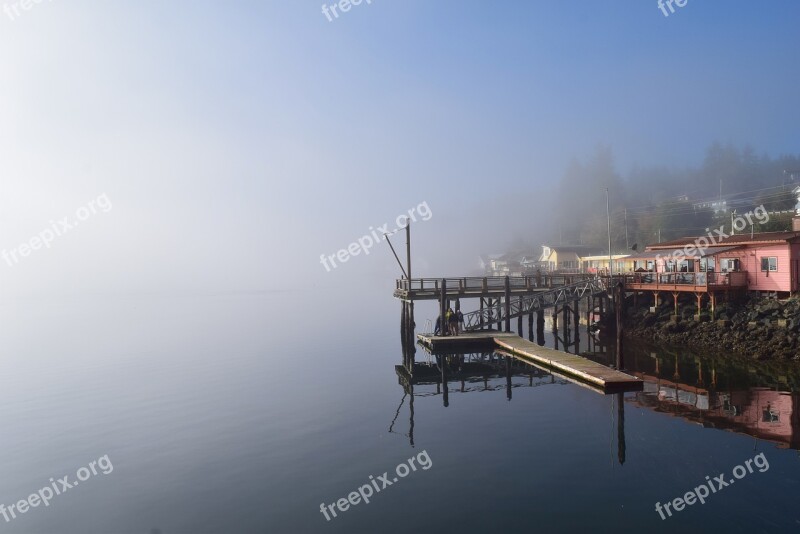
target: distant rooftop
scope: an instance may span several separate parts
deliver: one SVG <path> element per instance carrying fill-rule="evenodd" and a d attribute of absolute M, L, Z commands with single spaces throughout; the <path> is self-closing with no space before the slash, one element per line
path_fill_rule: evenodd
<path fill-rule="evenodd" d="M 714 235 L 717 246 L 724 245 L 771 244 L 800 241 L 800 232 L 788 231 L 781 232 L 763 232 L 751 234 L 749 233 L 743 233 L 725 237 Z M 673 249 L 695 244 L 698 239 L 707 236 L 702 235 L 700 236 L 685 237 L 665 242 L 647 245 L 647 250 Z"/>

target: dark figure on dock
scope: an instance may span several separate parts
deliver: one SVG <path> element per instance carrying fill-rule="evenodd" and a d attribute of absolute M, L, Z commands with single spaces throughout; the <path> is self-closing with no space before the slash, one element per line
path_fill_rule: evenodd
<path fill-rule="evenodd" d="M 458 335 L 458 317 L 454 311 L 450 308 L 447 313 L 449 330 L 450 335 Z"/>
<path fill-rule="evenodd" d="M 542 285 L 542 275 L 541 271 L 538 267 L 535 275 L 536 287 L 541 287 Z"/>
<path fill-rule="evenodd" d="M 456 332 L 457 334 L 462 331 L 464 331 L 464 319 L 463 314 L 460 309 L 456 312 L 457 318 L 457 328 Z"/>
<path fill-rule="evenodd" d="M 434 335 L 439 335 L 441 331 L 441 315 L 437 317 L 435 324 Z"/>

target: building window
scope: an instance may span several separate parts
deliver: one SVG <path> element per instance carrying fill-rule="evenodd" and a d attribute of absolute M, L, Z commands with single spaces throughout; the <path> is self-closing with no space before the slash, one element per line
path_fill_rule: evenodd
<path fill-rule="evenodd" d="M 726 415 L 733 416 L 738 416 L 742 414 L 741 406 L 731 404 L 730 400 L 726 399 L 723 404 L 723 409 Z"/>
<path fill-rule="evenodd" d="M 733 259 L 727 258 L 720 260 L 721 266 L 723 272 L 735 272 L 739 271 L 739 259 Z"/>
<path fill-rule="evenodd" d="M 778 270 L 778 261 L 777 257 L 761 257 L 761 272 L 774 272 Z"/>
<path fill-rule="evenodd" d="M 762 415 L 762 422 L 772 423 L 780 421 L 780 416 L 779 412 L 773 410 L 768 407 L 767 409 L 763 410 Z"/>

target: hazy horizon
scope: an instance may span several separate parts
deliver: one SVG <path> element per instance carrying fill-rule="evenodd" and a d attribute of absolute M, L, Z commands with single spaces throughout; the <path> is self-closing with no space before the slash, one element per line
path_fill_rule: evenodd
<path fill-rule="evenodd" d="M 210 2 L 95 5 L 85 1 L 38 3 L 13 18 L 0 12 L 0 92 L 0 188 L 0 249 L 11 250 L 103 194 L 114 205 L 11 266 L 0 260 L 5 295 L 275 290 L 303 283 L 346 286 L 362 274 L 389 281 L 400 273 L 385 243 L 329 272 L 320 263 L 320 254 L 332 255 L 375 228 L 425 201 L 434 216 L 413 226 L 416 273 L 461 275 L 461 265 L 477 268 L 479 254 L 500 251 L 515 239 L 532 240 L 549 225 L 547 196 L 573 160 L 589 159 L 598 146 L 610 146 L 621 176 L 637 166 L 680 168 L 700 165 L 711 142 L 754 147 L 757 154 L 798 154 L 799 141 L 795 26 L 800 6 L 793 2 L 730 2 L 720 6 L 693 1 L 666 18 L 653 2 L 624 1 L 602 7 L 592 2 L 487 4 L 373 0 L 329 22 L 316 2 L 242 2 L 223 6 Z M 584 189 L 575 195 L 603 194 Z"/>

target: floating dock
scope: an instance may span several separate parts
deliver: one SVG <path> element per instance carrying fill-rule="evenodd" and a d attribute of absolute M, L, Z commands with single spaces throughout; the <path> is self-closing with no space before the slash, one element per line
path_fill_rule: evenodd
<path fill-rule="evenodd" d="M 601 388 L 606 391 L 642 391 L 643 381 L 635 377 L 580 356 L 544 347 L 520 337 L 516 334 L 493 331 L 480 331 L 461 334 L 457 336 L 435 336 L 431 334 L 418 334 L 418 340 L 433 352 L 452 352 L 474 350 L 490 350 L 501 349 L 522 360 L 556 370 L 568 376 L 577 378 L 587 383 Z"/>

